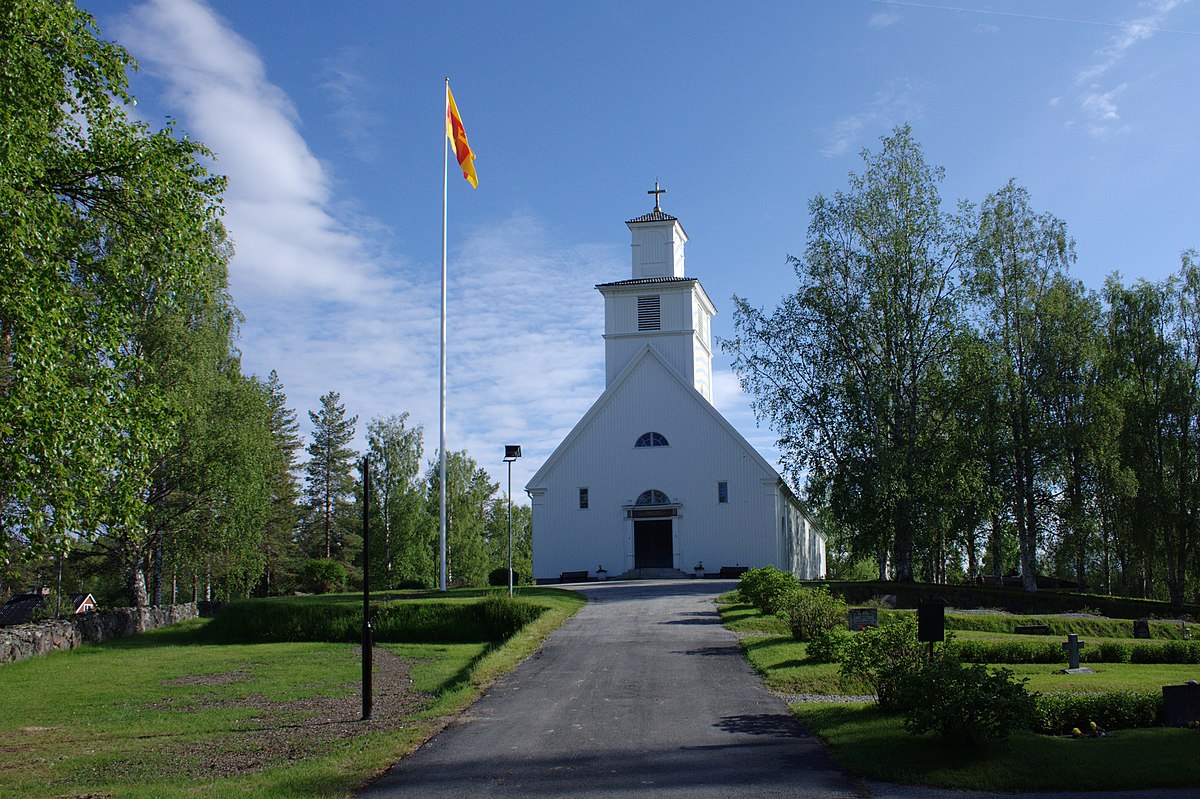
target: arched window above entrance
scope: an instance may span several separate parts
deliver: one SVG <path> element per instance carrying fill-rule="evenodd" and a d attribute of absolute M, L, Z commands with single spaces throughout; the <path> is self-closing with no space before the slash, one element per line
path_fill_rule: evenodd
<path fill-rule="evenodd" d="M 643 434 L 635 441 L 635 448 L 654 447 L 662 447 L 669 446 L 667 439 L 661 433 L 651 431 Z"/>
<path fill-rule="evenodd" d="M 658 490 L 648 490 L 639 495 L 635 503 L 638 506 L 661 505 L 666 505 L 671 504 L 670 500 L 666 494 Z"/>

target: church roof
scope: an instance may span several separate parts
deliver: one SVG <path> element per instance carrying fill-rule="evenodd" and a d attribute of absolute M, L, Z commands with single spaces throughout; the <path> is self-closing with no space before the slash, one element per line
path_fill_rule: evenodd
<path fill-rule="evenodd" d="M 696 282 L 698 278 L 666 276 L 658 276 L 654 277 L 629 279 L 619 281 L 597 284 L 595 288 L 615 286 L 640 285 L 659 283 L 667 283 Z"/>
<path fill-rule="evenodd" d="M 643 215 L 627 221 L 627 224 L 646 222 L 673 221 L 678 221 L 677 218 L 664 212 L 660 209 L 656 207 L 652 212 Z"/>

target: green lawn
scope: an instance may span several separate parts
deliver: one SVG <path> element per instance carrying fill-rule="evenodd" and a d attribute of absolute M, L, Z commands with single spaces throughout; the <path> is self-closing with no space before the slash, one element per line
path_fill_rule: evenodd
<path fill-rule="evenodd" d="M 874 705 L 808 702 L 792 704 L 793 714 L 829 744 L 832 757 L 847 772 L 866 779 L 958 789 L 997 791 L 1130 789 L 1200 786 L 1200 730 L 1158 728 L 1115 731 L 1103 738 L 1070 739 L 1020 732 L 1005 741 L 971 749 L 955 749 L 934 734 L 913 735 L 904 731 L 902 717 L 880 713 Z M 745 654 L 770 689 L 787 694 L 866 694 L 868 689 L 838 676 L 838 665 L 808 662 L 805 644 L 792 640 L 780 622 L 727 595 L 718 607 L 726 626 L 735 631 L 772 634 L 747 634 L 739 639 Z M 1041 692 L 1156 691 L 1162 686 L 1200 678 L 1200 665 L 1090 664 L 1096 673 L 1079 675 L 1055 674 L 1064 664 L 1006 666 L 1018 677 L 1029 677 L 1028 689 Z M 1030 639 L 1008 633 L 978 630 L 954 632 L 959 638 Z M 1158 637 L 1170 638 L 1176 626 L 1155 630 Z M 1116 640 L 1133 643 L 1133 639 L 1089 636 L 1087 641 Z M 1092 622 L 1094 632 L 1112 632 L 1111 628 Z"/>
<path fill-rule="evenodd" d="M 1076 739 L 1017 733 L 1008 740 L 974 749 L 955 749 L 933 734 L 912 735 L 904 731 L 900 718 L 879 713 L 872 705 L 793 704 L 793 714 L 829 744 L 833 760 L 847 772 L 867 779 L 956 789 L 995 791 L 1066 790 L 1111 790 L 1200 786 L 1200 731 L 1181 729 L 1150 729 L 1117 731 L 1099 739 Z"/>
<path fill-rule="evenodd" d="M 361 662 L 356 645 L 323 643 L 205 644 L 199 634 L 208 621 L 194 621 L 131 638 L 0 666 L 0 796 L 49 797 L 91 795 L 98 797 L 345 797 L 426 738 L 500 674 L 512 668 L 585 601 L 577 593 L 527 588 L 521 595 L 549 609 L 507 643 L 391 644 L 378 646 L 375 661 L 375 713 L 371 722 L 361 722 Z"/>

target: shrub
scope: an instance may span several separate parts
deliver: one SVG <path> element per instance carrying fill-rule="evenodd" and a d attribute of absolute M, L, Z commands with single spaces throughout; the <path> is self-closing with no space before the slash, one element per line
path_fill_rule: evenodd
<path fill-rule="evenodd" d="M 506 594 L 493 594 L 478 602 L 420 602 L 398 601 L 372 606 L 372 621 L 376 643 L 392 642 L 451 643 L 502 641 L 544 612 L 543 607 L 509 598 Z M 304 600 L 246 600 L 227 604 L 204 630 L 206 639 L 219 643 L 306 641 L 354 642 L 361 640 L 362 608 L 359 603 Z"/>
<path fill-rule="evenodd" d="M 1098 647 L 1098 662 L 1109 663 L 1131 663 L 1132 647 L 1127 644 L 1116 642 L 1101 642 Z"/>
<path fill-rule="evenodd" d="M 985 740 L 1005 740 L 1014 730 L 1030 728 L 1034 709 L 1034 700 L 1024 687 L 1028 679 L 1014 680 L 1011 671 L 1001 668 L 991 672 L 983 665 L 963 665 L 950 648 L 943 647 L 930 661 L 900 676 L 897 689 L 897 704 L 904 710 L 906 731 L 916 734 L 933 731 L 949 742 L 972 745 Z"/>
<path fill-rule="evenodd" d="M 510 597 L 505 593 L 495 593 L 485 597 L 480 603 L 475 603 L 471 606 L 477 609 L 481 623 L 490 632 L 492 640 L 499 641 L 506 640 L 527 624 L 540 616 L 544 609 L 542 607 L 522 602 Z"/>
<path fill-rule="evenodd" d="M 847 643 L 841 661 L 840 673 L 846 678 L 861 680 L 871 687 L 881 708 L 890 709 L 897 708 L 897 693 L 900 679 L 906 674 L 916 670 L 921 666 L 922 646 L 917 639 L 917 626 L 915 616 L 905 616 L 889 619 L 881 619 L 880 627 L 867 629 L 854 634 Z"/>
<path fill-rule="evenodd" d="M 778 603 L 778 614 L 786 620 L 794 638 L 799 641 L 809 641 L 819 634 L 846 626 L 847 606 L 840 596 L 832 595 L 824 586 L 814 588 L 800 588 L 784 593 Z"/>
<path fill-rule="evenodd" d="M 1058 641 L 972 640 L 954 641 L 952 647 L 961 661 L 971 663 L 1038 664 L 1062 663 L 1067 661 L 1067 654 Z"/>
<path fill-rule="evenodd" d="M 488 585 L 497 587 L 504 586 L 506 587 L 509 583 L 509 569 L 502 567 L 491 570 L 488 576 Z M 520 577 L 514 569 L 512 572 L 512 582 L 514 586 L 520 584 Z"/>
<path fill-rule="evenodd" d="M 1036 695 L 1033 728 L 1039 732 L 1055 734 L 1065 733 L 1074 728 L 1087 729 L 1092 721 L 1107 730 L 1149 727 L 1157 726 L 1162 723 L 1162 696 L 1160 692 L 1125 692 L 1114 692 L 1081 694 L 1059 693 L 1044 693 Z"/>
<path fill-rule="evenodd" d="M 810 661 L 821 663 L 839 662 L 851 637 L 848 631 L 840 627 L 836 627 L 816 634 L 808 642 L 806 647 L 807 657 Z"/>
<path fill-rule="evenodd" d="M 762 612 L 773 615 L 778 611 L 782 600 L 788 593 L 799 589 L 799 580 L 791 573 L 783 572 L 772 566 L 768 566 L 749 570 L 740 578 L 738 589 L 741 596 L 748 602 L 758 607 Z"/>
<path fill-rule="evenodd" d="M 1177 640 L 1159 644 L 1135 644 L 1132 650 L 1130 662 L 1146 664 L 1195 664 L 1200 663 L 1200 641 L 1190 640 Z"/>
<path fill-rule="evenodd" d="M 300 573 L 300 581 L 306 592 L 320 594 L 343 590 L 347 580 L 347 574 L 343 565 L 331 559 L 318 559 L 306 562 L 303 566 Z"/>

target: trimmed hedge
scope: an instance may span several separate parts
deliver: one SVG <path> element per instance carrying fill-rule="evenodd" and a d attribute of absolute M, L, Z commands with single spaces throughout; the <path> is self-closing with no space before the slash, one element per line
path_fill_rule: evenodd
<path fill-rule="evenodd" d="M 953 649 L 964 662 L 1003 664 L 1046 664 L 1065 663 L 1069 660 L 1061 641 L 1032 640 L 1028 641 L 954 640 Z M 1117 642 L 1107 642 L 1087 646 L 1080 652 L 1080 662 L 1086 663 L 1196 664 L 1200 664 L 1200 641 L 1171 641 L 1164 643 L 1144 643 L 1128 644 Z"/>
<path fill-rule="evenodd" d="M 980 585 L 938 585 L 873 580 L 869 581 L 824 581 L 811 583 L 827 585 L 832 591 L 842 594 L 851 605 L 883 595 L 894 595 L 900 608 L 915 608 L 921 599 L 931 594 L 939 595 L 954 607 L 1002 608 L 1011 613 L 1025 614 L 1080 612 L 1086 609 L 1096 609 L 1109 618 L 1131 619 L 1157 617 L 1167 618 L 1183 612 L 1200 619 L 1200 606 L 1194 604 L 1172 609 L 1168 602 L 1152 600 L 1081 593 L 1054 589 L 1026 592 L 1017 588 L 1002 588 Z"/>
<path fill-rule="evenodd" d="M 1055 693 L 1035 694 L 1034 731 L 1059 735 L 1069 733 L 1074 727 L 1087 732 L 1092 721 L 1105 730 L 1152 727 L 1162 725 L 1163 716 L 1162 693 L 1125 691 L 1087 694 Z"/>
<path fill-rule="evenodd" d="M 1129 620 L 1094 617 L 1066 616 L 1018 616 L 1001 614 L 957 613 L 946 613 L 946 629 L 996 633 L 1015 633 L 1018 626 L 1046 625 L 1050 635 L 1064 637 L 1071 632 L 1085 636 L 1117 638 L 1133 638 L 1133 624 Z M 1151 621 L 1149 627 L 1153 638 L 1164 640 L 1182 640 L 1184 631 L 1178 622 Z M 1197 625 L 1189 625 L 1190 633 L 1197 634 Z"/>
<path fill-rule="evenodd" d="M 526 624 L 540 616 L 545 608 L 496 594 L 475 602 L 391 602 L 372 606 L 375 642 L 457 643 L 505 640 Z M 341 602 L 243 600 L 226 605 L 204 630 L 205 637 L 215 642 L 230 643 L 297 642 L 302 641 L 356 642 L 361 640 L 362 610 L 360 605 Z"/>

